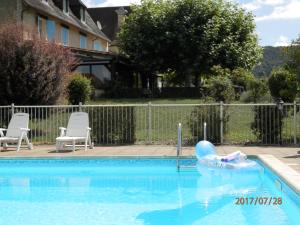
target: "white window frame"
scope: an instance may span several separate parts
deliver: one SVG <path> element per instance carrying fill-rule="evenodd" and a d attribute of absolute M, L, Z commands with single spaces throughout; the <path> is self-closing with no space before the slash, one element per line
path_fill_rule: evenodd
<path fill-rule="evenodd" d="M 81 22 L 86 23 L 86 9 L 83 7 L 81 7 L 80 10 L 80 16 Z"/>
<path fill-rule="evenodd" d="M 43 18 L 42 17 L 38 15 L 37 18 L 37 28 L 39 37 L 42 38 L 43 28 Z"/>
<path fill-rule="evenodd" d="M 69 13 L 69 9 L 70 11 L 69 6 L 69 0 L 63 0 L 63 12 L 68 15 Z"/>

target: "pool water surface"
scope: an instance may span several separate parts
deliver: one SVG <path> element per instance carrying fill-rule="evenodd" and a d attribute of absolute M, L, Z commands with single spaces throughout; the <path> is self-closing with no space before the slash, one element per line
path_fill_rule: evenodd
<path fill-rule="evenodd" d="M 203 167 L 190 167 L 177 170 L 175 159 L 106 159 L 93 159 L 0 159 L 0 224 L 19 225 L 53 225 L 57 224 L 84 225 L 204 225 L 300 225 L 300 197 L 286 185 L 275 175 L 262 165 L 256 170 L 238 170 L 210 169 Z M 186 159 L 181 161 L 181 165 L 196 165 L 195 159 Z M 261 197 L 268 199 L 266 204 L 253 203 Z M 248 199 L 248 204 L 236 204 L 238 198 Z M 270 197 L 282 199 L 275 205 L 273 200 L 269 201 Z M 254 199 L 251 205 L 249 199 Z"/>

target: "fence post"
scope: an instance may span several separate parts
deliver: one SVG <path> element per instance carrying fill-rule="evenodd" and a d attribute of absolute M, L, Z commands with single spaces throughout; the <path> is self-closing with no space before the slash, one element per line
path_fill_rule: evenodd
<path fill-rule="evenodd" d="M 294 109 L 293 124 L 293 128 L 294 142 L 295 146 L 297 143 L 297 125 L 296 127 L 297 123 L 297 104 L 295 100 L 294 102 Z"/>
<path fill-rule="evenodd" d="M 79 102 L 78 108 L 79 106 L 79 111 L 82 112 L 82 102 Z"/>
<path fill-rule="evenodd" d="M 148 102 L 148 144 L 151 144 L 152 140 L 152 117 L 151 106 L 152 108 L 151 102 Z"/>
<path fill-rule="evenodd" d="M 220 104 L 220 144 L 223 144 L 223 101 L 221 101 Z"/>
<path fill-rule="evenodd" d="M 12 115 L 14 114 L 14 110 L 15 106 L 13 102 L 11 105 L 11 109 Z"/>

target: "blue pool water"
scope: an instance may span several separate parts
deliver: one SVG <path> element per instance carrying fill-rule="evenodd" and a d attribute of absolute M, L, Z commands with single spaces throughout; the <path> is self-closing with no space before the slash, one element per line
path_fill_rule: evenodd
<path fill-rule="evenodd" d="M 8 159 L 0 161 L 0 224 L 19 225 L 148 225 L 261 225 L 300 225 L 300 197 L 282 182 L 278 177 L 262 166 L 257 170 L 240 171 L 200 168 L 183 168 L 178 173 L 175 159 L 89 159 L 75 160 L 71 159 L 59 160 L 42 159 L 37 160 Z M 252 198 L 259 197 L 279 197 L 283 200 L 281 205 L 235 205 L 236 197 Z M 181 164 L 188 165 L 195 165 L 195 159 L 182 160 Z"/>

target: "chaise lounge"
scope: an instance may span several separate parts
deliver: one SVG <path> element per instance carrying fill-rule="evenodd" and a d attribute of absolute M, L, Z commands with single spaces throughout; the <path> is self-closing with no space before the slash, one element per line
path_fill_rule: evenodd
<path fill-rule="evenodd" d="M 60 135 L 56 140 L 56 151 L 63 150 L 71 150 L 75 153 L 76 147 L 84 147 L 86 152 L 88 148 L 92 149 L 93 147 L 93 143 L 91 142 L 91 138 L 90 133 L 91 129 L 89 126 L 89 118 L 87 113 L 83 112 L 76 112 L 71 114 L 67 127 L 67 128 L 62 127 L 58 128 L 60 129 Z M 84 145 L 81 144 L 84 143 Z"/>

